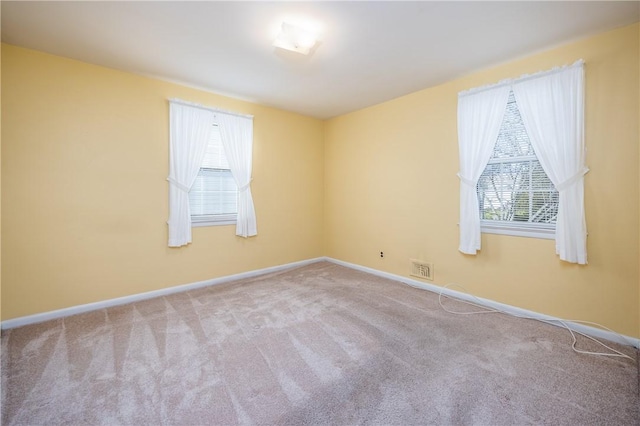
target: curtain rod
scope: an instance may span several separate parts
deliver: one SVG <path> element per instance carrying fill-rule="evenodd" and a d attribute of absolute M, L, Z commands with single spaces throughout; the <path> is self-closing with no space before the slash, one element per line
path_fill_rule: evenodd
<path fill-rule="evenodd" d="M 254 117 L 253 115 L 249 115 L 212 107 L 210 107 L 176 98 L 168 98 L 169 102 L 172 103 L 188 106 L 210 111 L 220 113 L 236 116 L 240 117 L 253 119 Z"/>
<path fill-rule="evenodd" d="M 526 74 L 514 79 L 506 79 L 494 84 L 487 85 L 462 91 L 458 93 L 459 97 L 465 96 L 508 85 L 512 85 L 518 83 L 538 78 L 563 71 L 570 68 L 577 67 L 582 67 L 584 64 L 584 59 L 580 59 L 570 65 L 566 65 L 561 67 L 555 67 L 549 70 L 539 72 L 532 74 Z"/>

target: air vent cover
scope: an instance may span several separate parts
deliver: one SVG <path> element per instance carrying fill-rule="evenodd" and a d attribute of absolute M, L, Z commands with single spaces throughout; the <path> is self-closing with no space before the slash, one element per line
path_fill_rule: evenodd
<path fill-rule="evenodd" d="M 411 271 L 410 275 L 416 277 L 423 279 L 429 280 L 433 280 L 433 264 L 413 259 L 410 259 L 411 263 Z"/>

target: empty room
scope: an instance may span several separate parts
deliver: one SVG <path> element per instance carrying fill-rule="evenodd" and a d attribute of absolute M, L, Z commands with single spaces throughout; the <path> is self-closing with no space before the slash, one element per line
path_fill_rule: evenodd
<path fill-rule="evenodd" d="M 0 188 L 1 424 L 6 425 L 354 425 L 405 425 L 640 424 L 640 16 L 640 1 L 470 2 L 354 2 L 2 1 Z"/>

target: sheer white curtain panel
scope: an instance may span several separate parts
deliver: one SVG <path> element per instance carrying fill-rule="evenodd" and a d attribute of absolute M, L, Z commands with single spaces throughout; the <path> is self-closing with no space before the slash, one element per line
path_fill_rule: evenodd
<path fill-rule="evenodd" d="M 246 238 L 257 235 L 256 216 L 251 190 L 253 131 L 253 118 L 221 113 L 216 113 L 216 120 L 221 135 L 221 139 L 229 165 L 230 169 L 238 188 L 238 206 L 236 230 L 236 235 Z"/>
<path fill-rule="evenodd" d="M 584 65 L 581 60 L 573 65 L 546 73 L 534 78 L 526 79 L 513 84 L 513 91 L 528 135 L 541 165 L 559 193 L 559 204 L 556 225 L 556 252 L 562 260 L 572 263 L 587 264 L 586 242 L 587 234 L 584 205 L 584 174 L 589 171 L 585 164 L 584 133 Z"/>
<path fill-rule="evenodd" d="M 169 192 L 169 213 L 168 228 L 169 234 L 168 243 L 169 247 L 179 247 L 192 242 L 189 200 L 189 191 L 196 178 L 203 160 L 207 144 L 211 136 L 214 122 L 214 113 L 203 109 L 176 103 L 170 103 L 170 173 L 167 179 L 170 183 Z"/>
<path fill-rule="evenodd" d="M 459 155 L 460 169 L 458 175 L 460 179 L 460 218 L 459 222 L 460 242 L 459 249 L 462 253 L 475 255 L 481 247 L 481 237 L 479 207 L 476 187 L 479 179 L 488 162 L 496 142 L 506 107 L 510 90 L 508 86 L 504 85 L 499 87 L 485 89 L 475 92 L 460 93 L 458 101 L 458 123 Z"/>

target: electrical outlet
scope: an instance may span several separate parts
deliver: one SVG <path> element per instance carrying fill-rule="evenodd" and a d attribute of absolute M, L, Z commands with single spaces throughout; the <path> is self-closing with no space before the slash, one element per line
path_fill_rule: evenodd
<path fill-rule="evenodd" d="M 380 253 L 380 257 L 383 258 L 384 258 L 384 253 L 382 250 Z"/>

